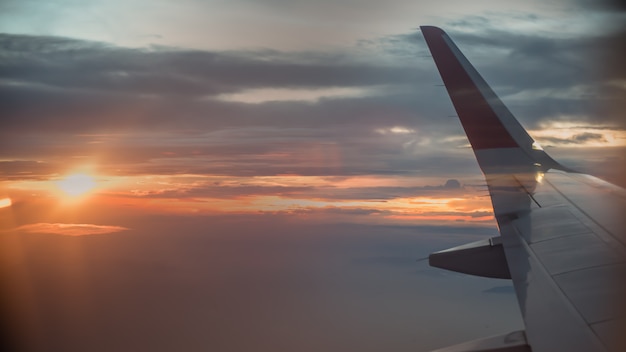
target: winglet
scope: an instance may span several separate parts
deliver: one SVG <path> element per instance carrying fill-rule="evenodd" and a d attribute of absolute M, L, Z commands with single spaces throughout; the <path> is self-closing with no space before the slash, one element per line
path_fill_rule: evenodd
<path fill-rule="evenodd" d="M 440 74 L 472 147 L 475 152 L 483 150 L 493 149 L 514 148 L 522 150 L 527 157 L 527 162 L 531 164 L 544 164 L 548 167 L 563 168 L 544 152 L 525 130 L 443 30 L 433 26 L 422 26 L 420 27 Z"/>

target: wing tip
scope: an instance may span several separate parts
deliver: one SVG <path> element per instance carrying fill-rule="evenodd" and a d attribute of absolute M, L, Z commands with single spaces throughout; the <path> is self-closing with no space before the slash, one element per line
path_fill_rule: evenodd
<path fill-rule="evenodd" d="M 434 26 L 429 25 L 425 25 L 419 27 L 421 31 L 424 35 L 440 35 L 447 34 L 441 28 Z"/>

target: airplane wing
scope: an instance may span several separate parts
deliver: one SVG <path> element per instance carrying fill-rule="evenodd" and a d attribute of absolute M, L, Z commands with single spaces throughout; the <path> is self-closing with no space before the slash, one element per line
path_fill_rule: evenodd
<path fill-rule="evenodd" d="M 488 185 L 500 236 L 431 254 L 429 260 L 432 266 L 475 275 L 512 279 L 525 326 L 525 330 L 445 348 L 439 351 L 626 351 L 626 303 L 626 225 L 626 190 L 591 176 L 578 173 L 563 166 L 549 156 L 529 135 L 442 29 L 430 26 L 420 27 Z"/>

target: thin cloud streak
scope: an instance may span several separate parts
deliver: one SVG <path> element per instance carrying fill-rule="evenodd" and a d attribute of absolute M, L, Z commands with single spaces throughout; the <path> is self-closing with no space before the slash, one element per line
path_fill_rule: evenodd
<path fill-rule="evenodd" d="M 34 224 L 23 225 L 12 231 L 28 233 L 35 233 L 50 234 L 68 236 L 76 236 L 97 235 L 106 234 L 124 231 L 129 229 L 124 227 L 107 225 L 83 224 L 52 223 L 51 223 L 38 223 Z"/>

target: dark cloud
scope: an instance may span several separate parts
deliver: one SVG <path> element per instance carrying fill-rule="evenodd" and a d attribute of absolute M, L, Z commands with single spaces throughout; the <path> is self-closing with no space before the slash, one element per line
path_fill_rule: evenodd
<path fill-rule="evenodd" d="M 1 34 L 0 39 L 1 57 L 0 74 L 6 80 L 15 80 L 23 84 L 40 84 L 51 88 L 104 91 L 113 93 L 171 95 L 191 97 L 207 96 L 260 87 L 320 87 L 372 85 L 403 82 L 414 82 L 418 76 L 406 67 L 390 66 L 375 63 L 359 62 L 342 54 L 306 53 L 286 53 L 269 50 L 233 52 L 192 51 L 170 48 L 131 49 L 84 41 L 62 38 Z"/>
<path fill-rule="evenodd" d="M 622 125 L 622 121 L 616 114 L 596 115 L 596 105 L 605 104 L 607 100 L 619 100 L 623 91 L 611 95 L 601 94 L 599 89 L 605 84 L 598 75 L 599 66 L 591 65 L 590 52 L 598 54 L 603 47 L 591 44 L 598 38 L 566 39 L 551 39 L 539 36 L 531 37 L 508 34 L 501 38 L 496 35 L 488 38 L 497 38 L 491 43 L 481 45 L 485 38 L 480 35 L 461 35 L 460 46 L 466 38 L 466 47 L 479 51 L 486 45 L 498 46 L 508 52 L 505 56 L 498 56 L 499 63 L 486 56 L 472 60 L 485 79 L 491 84 L 512 111 L 531 127 L 535 127 L 547 118 L 553 119 L 558 116 L 573 116 L 589 122 L 602 122 Z M 580 86 L 587 91 L 581 94 L 574 89 Z M 516 95 L 527 98 L 508 99 Z"/>
<path fill-rule="evenodd" d="M 626 3 L 622 0 L 576 0 L 575 2 L 578 6 L 592 10 L 608 10 L 613 11 L 617 10 L 622 12 L 626 10 Z"/>
<path fill-rule="evenodd" d="M 624 46 L 623 33 L 618 29 L 593 32 L 575 37 L 559 37 L 557 33 L 552 38 L 544 32 L 532 33 L 504 30 L 489 19 L 482 17 L 471 17 L 460 21 L 452 22 L 447 31 L 460 48 L 510 109 L 524 122 L 530 127 L 537 127 L 539 122 L 547 118 L 553 119 L 560 115 L 574 117 L 590 123 L 597 122 L 609 123 L 623 128 L 624 122 L 618 109 L 610 109 L 616 104 L 623 104 L 623 97 L 626 92 L 622 86 L 611 85 L 607 86 L 607 82 L 623 81 L 626 77 L 626 72 L 620 64 Z M 407 35 L 406 40 L 421 40 L 420 35 Z M 607 22 L 615 22 L 615 18 L 608 18 Z"/>
<path fill-rule="evenodd" d="M 426 53 L 422 36 L 417 32 L 382 38 L 370 54 L 385 52 L 385 62 L 377 55 L 364 55 L 347 52 L 282 52 L 270 50 L 217 52 L 193 51 L 171 48 L 131 49 L 65 38 L 24 36 L 3 34 L 0 38 L 0 73 L 3 77 L 0 93 L 4 98 L 0 106 L 5 131 L 36 130 L 111 130 L 127 128 L 201 129 L 251 124 L 268 126 L 279 124 L 326 126 L 341 124 L 417 123 L 428 120 L 434 126 L 442 123 L 433 117 L 433 85 L 439 81 L 430 58 L 419 58 L 419 53 Z M 488 80 L 505 99 L 510 95 L 541 90 L 540 96 L 508 102 L 509 106 L 533 127 L 543 119 L 559 115 L 592 116 L 592 104 L 602 100 L 622 98 L 623 90 L 614 86 L 609 96 L 567 94 L 569 89 L 578 86 L 599 87 L 605 83 L 593 80 L 594 67 L 588 61 L 589 53 L 599 53 L 605 45 L 601 38 L 587 37 L 568 39 L 546 37 L 543 33 L 534 36 L 489 29 L 472 34 L 456 31 L 453 26 L 450 34 Z M 380 90 L 377 97 L 328 100 L 315 104 L 297 102 L 256 104 L 252 106 L 198 98 L 262 87 L 313 88 L 385 86 L 403 86 L 404 93 Z M 621 123 L 613 112 L 598 118 Z M 473 24 L 477 29 L 486 27 L 484 19 Z M 445 94 L 438 98 L 445 107 Z M 556 94 L 544 94 L 548 88 Z"/>
<path fill-rule="evenodd" d="M 187 185 L 179 185 L 174 182 L 170 185 L 166 182 L 160 182 L 161 189 L 132 190 L 132 196 L 144 198 L 160 198 L 167 199 L 190 198 L 219 198 L 223 199 L 272 195 L 279 196 L 283 198 L 312 199 L 323 201 L 344 200 L 384 201 L 399 198 L 406 198 L 423 196 L 434 197 L 445 197 L 452 194 L 459 198 L 460 183 L 456 180 L 448 180 L 445 185 L 435 186 L 409 187 L 390 187 L 386 186 L 368 187 L 357 187 L 339 188 L 331 186 L 285 186 L 263 185 L 250 185 L 243 181 L 238 186 L 231 180 L 228 185 L 223 185 L 218 182 L 210 181 L 203 181 L 201 177 L 198 177 Z M 475 196 L 475 190 L 470 190 L 466 192 Z"/>
<path fill-rule="evenodd" d="M 568 145 L 583 144 L 589 142 L 606 142 L 606 138 L 602 134 L 596 133 L 587 132 L 574 135 L 570 138 L 567 139 L 555 137 L 544 137 L 541 139 L 546 141 L 550 144 L 561 145 Z"/>
<path fill-rule="evenodd" d="M 572 141 L 576 143 L 582 143 L 591 141 L 602 142 L 606 141 L 605 137 L 601 134 L 595 133 L 591 133 L 587 132 L 585 133 L 577 134 L 572 137 Z"/>
<path fill-rule="evenodd" d="M 443 186 L 444 189 L 457 189 L 461 188 L 461 185 L 459 181 L 455 179 L 450 179 L 446 181 L 446 182 Z"/>
<path fill-rule="evenodd" d="M 286 173 L 313 175 L 396 174 L 436 175 L 449 170 L 448 177 L 456 177 L 453 171 L 476 167 L 469 151 L 461 148 L 467 144 L 444 89 L 436 86 L 440 79 L 430 57 L 418 57 L 427 51 L 420 33 L 412 32 L 365 43 L 354 52 L 283 52 L 272 50 L 210 52 L 168 48 L 129 49 L 101 43 L 54 37 L 10 35 L 0 35 L 0 72 L 1 156 L 6 159 L 23 160 L 32 164 L 6 164 L 5 179 L 22 172 L 40 176 L 44 166 L 51 167 L 71 158 L 89 158 L 118 173 L 188 173 L 234 175 L 272 175 Z M 473 19 L 456 26 L 473 26 L 482 30 L 470 33 L 451 28 L 449 33 L 526 127 L 536 127 L 547 120 L 578 118 L 582 124 L 595 112 L 594 104 L 623 97 L 623 87 L 595 79 L 585 55 L 603 47 L 597 37 L 565 39 L 485 29 L 490 26 L 486 19 Z M 261 87 L 320 88 L 347 87 L 365 88 L 378 87 L 365 97 L 329 97 L 316 102 L 278 101 L 250 104 L 215 99 L 215 95 Z M 611 123 L 619 128 L 624 120 L 613 110 L 593 120 L 595 124 Z M 568 94 L 577 87 L 597 87 L 601 84 L 610 88 L 609 94 Z M 408 133 L 377 134 L 376 130 L 387 129 L 402 126 Z M 35 160 L 45 162 L 37 167 Z M 363 51 L 377 55 L 362 55 Z"/>

